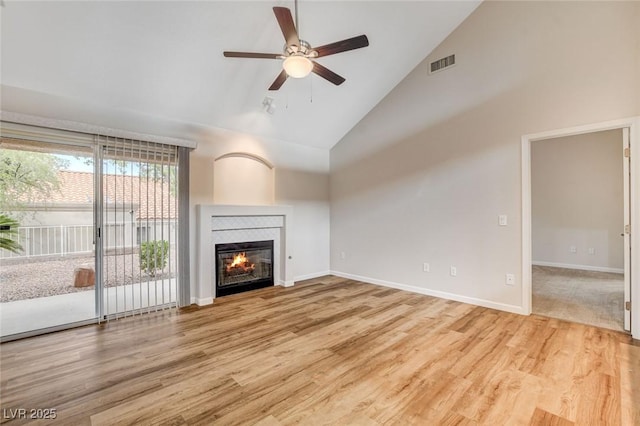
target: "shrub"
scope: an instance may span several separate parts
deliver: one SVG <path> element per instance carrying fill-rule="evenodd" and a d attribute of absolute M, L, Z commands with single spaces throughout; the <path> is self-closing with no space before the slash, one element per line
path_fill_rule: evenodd
<path fill-rule="evenodd" d="M 24 249 L 22 247 L 17 240 L 18 236 L 17 228 L 19 227 L 19 223 L 14 219 L 10 217 L 0 213 L 0 248 L 14 253 L 18 253 Z"/>
<path fill-rule="evenodd" d="M 142 243 L 140 247 L 140 268 L 150 276 L 155 276 L 158 271 L 162 271 L 167 264 L 169 252 L 169 243 L 165 240 L 161 240 L 159 241 L 150 241 Z"/>

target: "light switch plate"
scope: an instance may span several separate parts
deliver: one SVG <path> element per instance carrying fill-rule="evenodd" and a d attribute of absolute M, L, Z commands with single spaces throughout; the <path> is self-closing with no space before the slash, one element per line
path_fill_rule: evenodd
<path fill-rule="evenodd" d="M 507 226 L 508 224 L 508 220 L 507 215 L 499 215 L 499 226 Z"/>

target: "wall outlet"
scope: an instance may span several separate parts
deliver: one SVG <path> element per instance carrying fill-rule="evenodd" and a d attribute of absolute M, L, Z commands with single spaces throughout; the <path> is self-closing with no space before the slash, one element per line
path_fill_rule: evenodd
<path fill-rule="evenodd" d="M 573 245 L 569 247 L 569 252 L 572 253 L 577 253 L 577 247 Z"/>
<path fill-rule="evenodd" d="M 507 215 L 499 215 L 499 226 L 507 226 L 508 222 Z"/>
<path fill-rule="evenodd" d="M 430 272 L 430 267 L 429 263 L 425 262 L 423 264 L 423 272 Z"/>
<path fill-rule="evenodd" d="M 340 258 L 343 260 L 347 259 L 346 258 L 346 254 L 345 252 L 341 252 L 340 254 Z"/>
<path fill-rule="evenodd" d="M 515 276 L 516 275 L 507 273 L 505 276 L 505 281 L 506 285 L 515 285 Z"/>
<path fill-rule="evenodd" d="M 588 248 L 588 254 L 591 255 L 595 255 L 595 248 Z"/>
<path fill-rule="evenodd" d="M 453 277 L 457 276 L 457 268 L 455 266 L 451 266 L 450 269 L 450 275 Z"/>

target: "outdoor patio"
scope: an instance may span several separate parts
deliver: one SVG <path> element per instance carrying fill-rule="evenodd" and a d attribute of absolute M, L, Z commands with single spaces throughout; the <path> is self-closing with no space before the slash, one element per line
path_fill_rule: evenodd
<path fill-rule="evenodd" d="M 85 266 L 93 268 L 94 258 L 92 253 L 82 255 L 58 256 L 47 258 L 37 257 L 0 260 L 0 303 L 72 293 L 89 291 L 93 292 L 93 287 L 74 287 L 74 273 L 77 268 Z M 140 268 L 139 253 L 131 251 L 125 254 L 109 255 L 104 257 L 104 277 L 105 287 L 118 286 L 163 279 L 168 279 L 176 276 L 176 265 L 175 250 L 171 250 L 168 264 L 161 270 L 156 271 L 156 275 L 151 275 Z"/>
<path fill-rule="evenodd" d="M 83 266 L 93 267 L 94 261 L 93 256 L 89 255 L 48 258 L 31 258 L 3 260 L 0 270 L 0 335 L 4 336 L 67 324 L 96 319 L 95 286 L 83 287 L 74 287 L 74 270 Z M 126 312 L 128 316 L 133 311 L 153 311 L 157 305 L 164 305 L 176 301 L 177 288 L 176 284 L 175 257 L 171 259 L 171 272 L 168 267 L 152 276 L 141 270 L 138 253 L 131 252 L 126 254 L 104 256 L 104 306 L 106 315 Z"/>
<path fill-rule="evenodd" d="M 95 305 L 95 293 L 92 287 L 86 291 L 0 303 L 0 335 L 3 336 L 89 320 L 96 318 Z M 105 310 L 108 315 L 127 312 L 127 316 L 136 311 L 148 312 L 156 310 L 158 305 L 177 301 L 177 291 L 176 278 L 109 287 L 104 290 L 104 302 Z"/>

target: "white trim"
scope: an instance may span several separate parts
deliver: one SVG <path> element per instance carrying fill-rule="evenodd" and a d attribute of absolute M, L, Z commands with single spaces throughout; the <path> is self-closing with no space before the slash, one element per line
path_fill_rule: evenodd
<path fill-rule="evenodd" d="M 213 299 L 212 297 L 204 298 L 198 298 L 192 297 L 191 299 L 191 303 L 194 304 L 194 303 L 198 305 L 199 306 L 204 306 L 213 304 Z"/>
<path fill-rule="evenodd" d="M 474 298 L 451 293 L 438 291 L 404 284 L 367 277 L 345 273 L 337 271 L 331 271 L 331 274 L 340 277 L 364 282 L 372 284 L 411 292 L 439 298 L 443 299 L 456 301 L 469 304 L 518 314 L 526 314 L 521 306 L 505 304 L 482 299 Z"/>
<path fill-rule="evenodd" d="M 522 235 L 522 269 L 521 273 L 522 285 L 522 307 L 525 314 L 530 315 L 532 311 L 532 273 L 531 269 L 532 255 L 531 202 L 531 160 L 530 141 L 523 136 L 522 138 L 521 159 L 522 174 L 521 183 L 522 184 L 521 197 L 522 215 L 521 213 Z"/>
<path fill-rule="evenodd" d="M 153 142 L 163 144 L 181 146 L 194 149 L 197 147 L 197 143 L 193 141 L 175 138 L 139 133 L 120 129 L 116 129 L 72 121 L 55 119 L 30 115 L 4 111 L 0 111 L 0 121 L 38 127 L 41 133 L 55 139 L 61 136 L 56 131 L 68 131 L 76 133 L 71 139 L 88 140 L 85 135 L 99 135 L 120 138 Z M 94 140 L 91 136 L 91 142 Z"/>
<path fill-rule="evenodd" d="M 536 261 L 532 261 L 532 265 L 538 266 L 555 267 L 559 268 L 580 270 L 589 271 L 599 272 L 616 273 L 623 274 L 625 269 L 621 268 L 601 267 L 597 266 L 583 265 L 567 264 L 542 261 Z"/>
<path fill-rule="evenodd" d="M 521 158 L 522 210 L 521 214 L 522 220 L 522 296 L 523 312 L 531 314 L 531 299 L 532 291 L 531 274 L 532 258 L 531 243 L 532 239 L 531 234 L 531 142 L 547 139 L 623 128 L 628 127 L 630 131 L 631 159 L 631 217 L 636 218 L 640 216 L 640 116 L 633 117 L 573 127 L 523 135 L 521 139 Z M 640 250 L 636 249 L 631 252 L 631 302 L 632 306 L 631 331 L 633 339 L 640 339 Z M 640 247 L 640 234 L 637 230 L 640 225 L 632 222 L 631 247 Z"/>
<path fill-rule="evenodd" d="M 306 280 L 313 279 L 329 275 L 331 274 L 331 271 L 327 270 L 328 271 L 324 271 L 313 273 L 301 275 L 294 277 L 294 281 L 297 282 Z"/>
<path fill-rule="evenodd" d="M 624 241 L 623 242 L 623 254 L 624 258 L 623 262 L 624 272 L 624 303 L 631 303 L 631 235 L 623 232 Z M 630 159 L 624 154 L 621 159 L 623 164 L 624 200 L 624 212 L 623 225 L 631 224 L 631 185 L 630 178 L 631 164 Z M 623 153 L 630 149 L 630 128 L 623 128 L 622 143 Z M 631 312 L 623 308 L 624 318 L 624 330 L 630 330 L 631 324 Z"/>
<path fill-rule="evenodd" d="M 632 127 L 640 122 L 640 117 L 631 117 L 622 119 L 609 121 L 605 122 L 578 126 L 530 134 L 523 135 L 522 140 L 526 139 L 531 142 L 548 139 L 585 134 L 603 131 L 619 129 L 626 127 Z"/>

